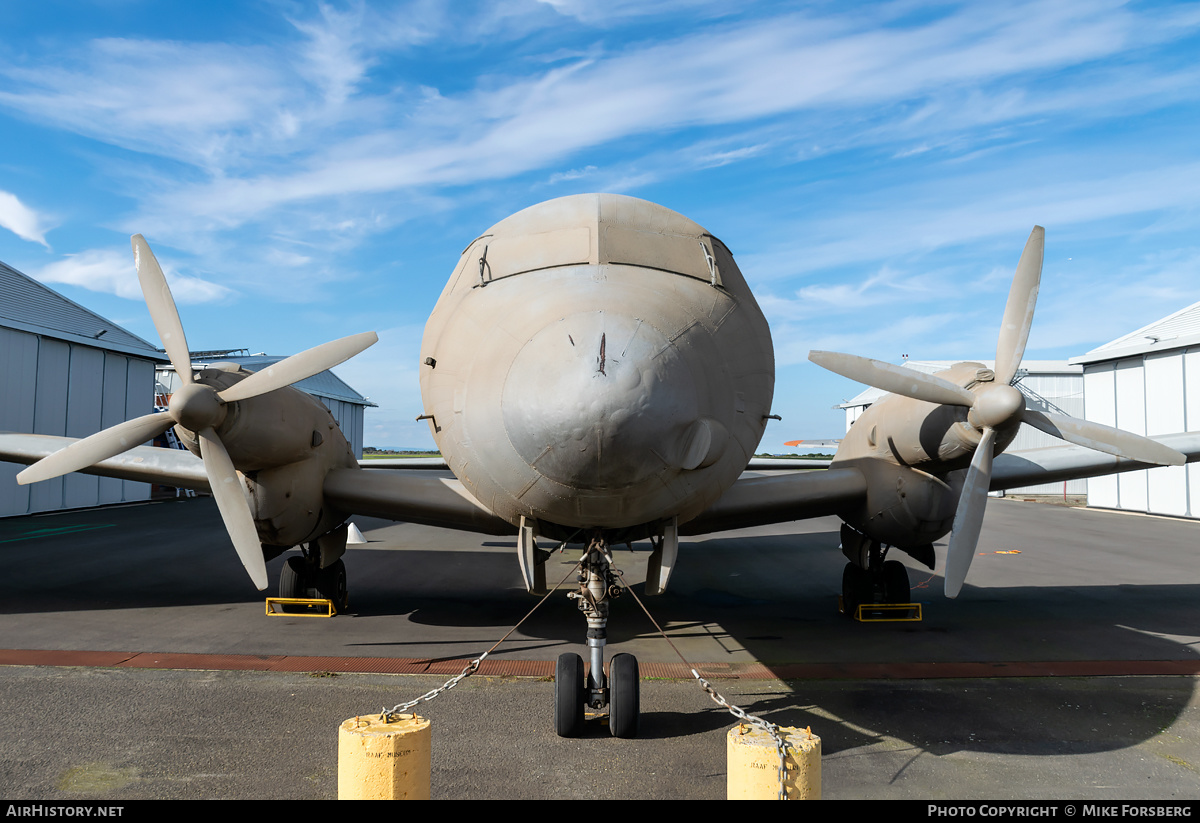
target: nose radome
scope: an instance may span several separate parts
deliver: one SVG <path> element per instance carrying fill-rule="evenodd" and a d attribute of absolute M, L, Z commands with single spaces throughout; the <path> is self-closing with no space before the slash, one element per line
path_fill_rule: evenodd
<path fill-rule="evenodd" d="M 666 468 L 693 468 L 705 462 L 715 440 L 701 417 L 696 386 L 685 355 L 655 327 L 635 317 L 596 310 L 567 316 L 536 333 L 517 354 L 504 381 L 502 416 L 510 442 L 525 461 L 543 476 L 577 489 L 601 489 L 627 486 Z"/>

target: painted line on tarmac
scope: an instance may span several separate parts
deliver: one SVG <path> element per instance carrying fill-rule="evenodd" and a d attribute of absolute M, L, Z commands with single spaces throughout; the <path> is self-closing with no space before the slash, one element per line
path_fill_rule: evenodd
<path fill-rule="evenodd" d="M 68 526 L 46 528 L 33 530 L 11 538 L 0 540 L 0 543 L 16 542 L 27 540 L 59 536 L 100 529 L 113 527 L 117 524 L 80 524 Z"/>

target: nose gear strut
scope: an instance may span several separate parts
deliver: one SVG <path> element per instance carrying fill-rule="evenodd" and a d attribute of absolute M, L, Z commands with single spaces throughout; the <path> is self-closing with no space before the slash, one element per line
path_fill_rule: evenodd
<path fill-rule="evenodd" d="M 580 563 L 579 590 L 568 594 L 587 620 L 587 643 L 590 654 L 590 670 L 584 683 L 582 659 L 575 653 L 561 654 L 556 665 L 555 699 L 556 732 L 563 737 L 576 737 L 582 732 L 585 706 L 597 710 L 609 707 L 609 731 L 618 738 L 636 737 L 639 708 L 639 680 L 637 660 L 631 654 L 614 655 L 606 677 L 604 666 L 604 651 L 607 641 L 607 626 L 610 601 L 621 595 L 622 589 L 611 567 L 612 559 L 607 542 L 601 535 L 592 538 Z"/>

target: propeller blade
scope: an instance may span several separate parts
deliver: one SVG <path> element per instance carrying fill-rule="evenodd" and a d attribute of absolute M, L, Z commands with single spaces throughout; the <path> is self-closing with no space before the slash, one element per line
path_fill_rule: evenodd
<path fill-rule="evenodd" d="M 218 397 L 224 402 L 234 402 L 270 392 L 303 380 L 344 362 L 377 342 L 378 338 L 376 332 L 366 332 L 326 343 L 289 357 L 244 379 L 220 393 Z"/>
<path fill-rule="evenodd" d="M 143 294 L 152 319 L 167 354 L 182 384 L 187 385 L 192 382 L 192 370 L 189 351 L 181 321 L 173 298 L 159 263 L 142 235 L 138 234 L 131 237 L 136 269 Z"/>
<path fill-rule="evenodd" d="M 945 576 L 945 595 L 949 598 L 957 597 L 962 587 L 975 553 L 985 511 L 990 482 L 995 432 L 991 427 L 985 427 L 969 467 L 960 497 L 948 546 Z"/>
<path fill-rule="evenodd" d="M 50 479 L 94 465 L 154 438 L 172 426 L 174 422 L 168 411 L 147 415 L 119 424 L 77 441 L 33 464 L 16 475 L 17 482 L 23 485 Z"/>
<path fill-rule="evenodd" d="M 1183 465 L 1186 461 L 1185 455 L 1152 439 L 1119 429 L 1081 419 L 1061 415 L 1047 414 L 1026 408 L 1021 416 L 1023 421 L 1046 433 L 1071 443 L 1135 461 L 1160 465 Z"/>
<path fill-rule="evenodd" d="M 942 378 L 912 369 L 854 355 L 822 351 L 810 351 L 808 359 L 824 368 L 861 383 L 896 394 L 931 403 L 970 407 L 975 403 L 975 397 L 973 393 Z"/>
<path fill-rule="evenodd" d="M 1011 383 L 1022 360 L 1033 318 L 1039 288 L 1044 252 L 1044 228 L 1036 225 L 1030 234 L 1016 270 L 1002 321 L 997 347 L 995 368 L 996 382 L 1007 385 Z"/>
<path fill-rule="evenodd" d="M 240 559 L 258 590 L 264 590 L 267 586 L 267 573 L 260 541 L 249 506 L 236 471 L 226 450 L 213 429 L 209 428 L 198 433 L 201 454 L 212 491 L 228 533 Z"/>

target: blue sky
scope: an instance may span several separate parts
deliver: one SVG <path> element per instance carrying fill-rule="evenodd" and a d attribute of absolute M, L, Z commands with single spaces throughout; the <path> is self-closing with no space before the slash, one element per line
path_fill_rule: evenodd
<path fill-rule="evenodd" d="M 862 388 L 806 362 L 813 347 L 888 359 L 992 358 L 1012 270 L 1033 224 L 1048 229 L 1043 286 L 1026 358 L 1075 356 L 1200 299 L 1200 5 L 1089 0 L 1054 2 L 713 3 L 685 0 L 496 0 L 492 2 L 184 2 L 45 0 L 0 4 L 0 259 L 157 344 L 135 282 L 128 235 L 143 232 L 169 274 L 192 349 L 235 347 L 284 355 L 358 331 L 377 330 L 381 343 L 335 371 L 381 406 L 367 413 L 365 442 L 376 445 L 430 445 L 417 387 L 417 352 L 424 322 L 462 249 L 492 223 L 540 200 L 587 191 L 615 191 L 659 202 L 696 220 L 730 247 L 771 322 L 777 359 L 776 414 L 761 448 L 776 452 L 788 438 L 841 436 L 844 418 L 830 407 Z"/>

